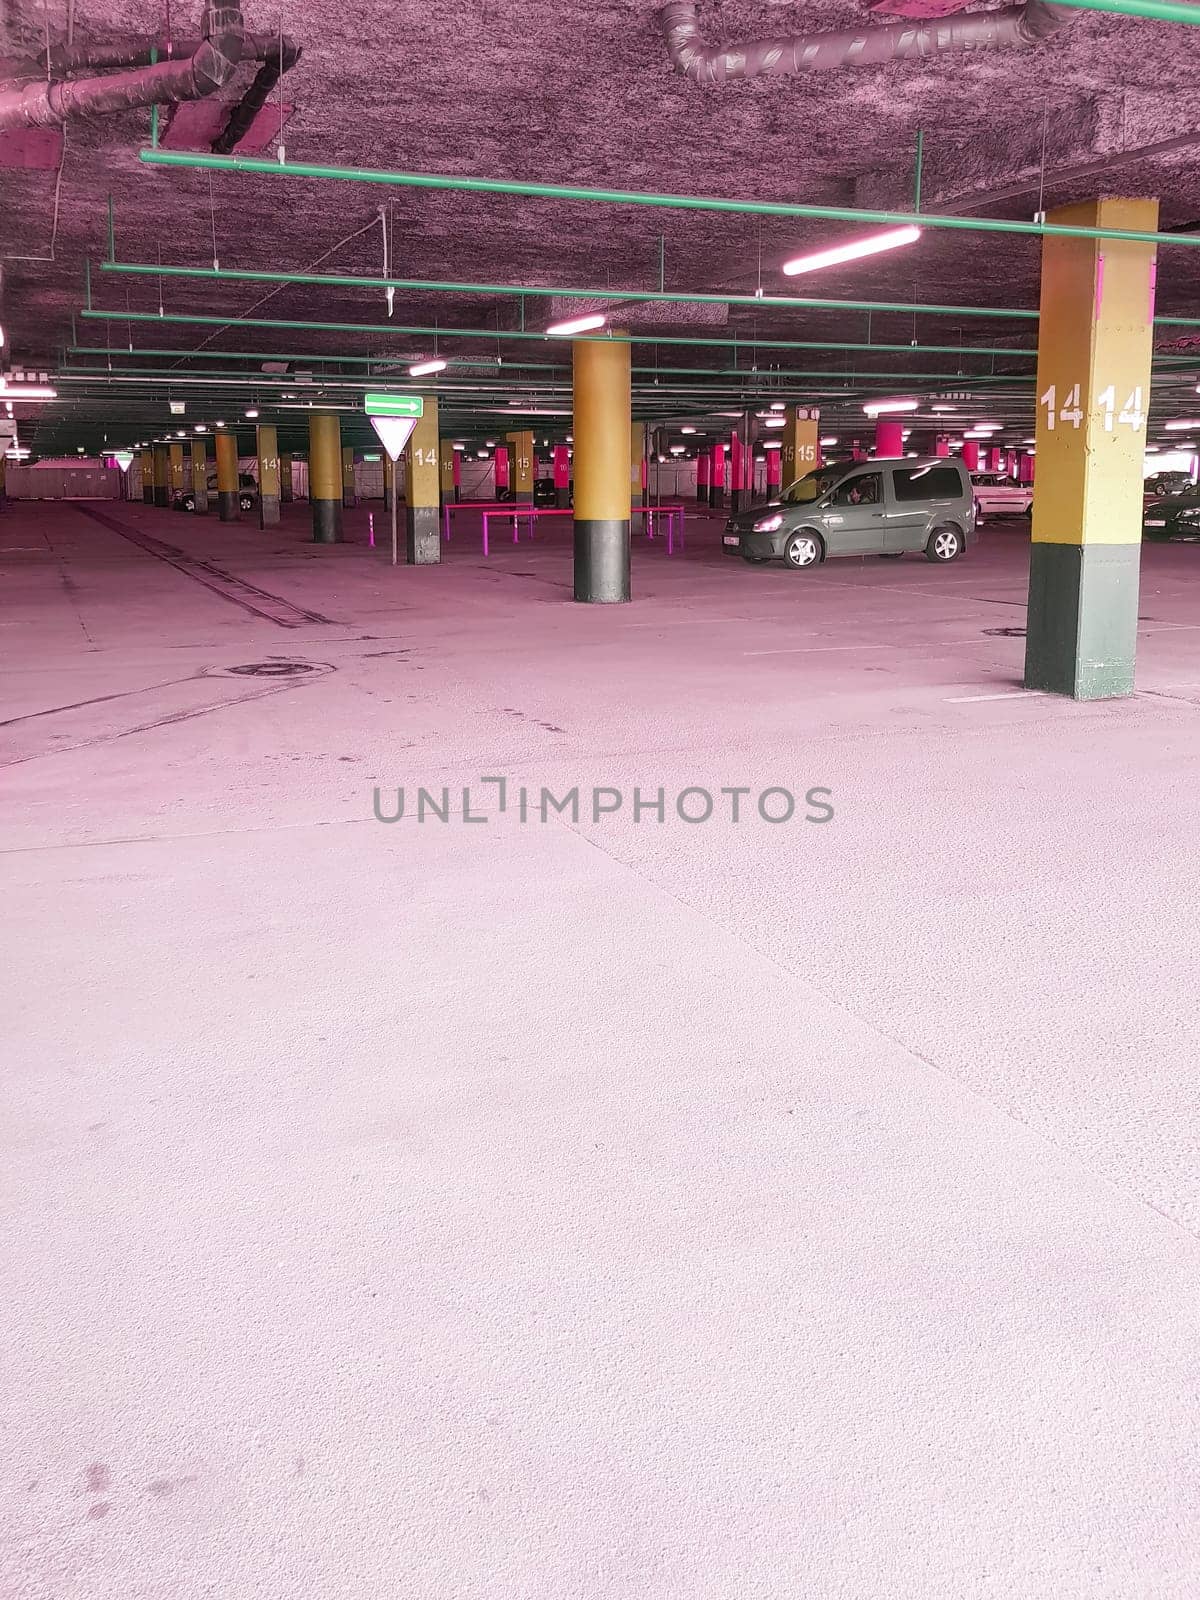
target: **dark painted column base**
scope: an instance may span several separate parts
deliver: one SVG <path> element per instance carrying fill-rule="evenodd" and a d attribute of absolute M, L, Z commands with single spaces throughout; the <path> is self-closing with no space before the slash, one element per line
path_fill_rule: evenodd
<path fill-rule="evenodd" d="M 709 504 L 714 509 L 723 509 L 725 502 L 725 492 L 723 488 L 712 488 L 710 491 L 710 497 Z"/>
<path fill-rule="evenodd" d="M 272 496 L 260 496 L 259 507 L 259 521 L 260 529 L 278 525 L 280 521 L 280 498 Z"/>
<path fill-rule="evenodd" d="M 238 491 L 223 491 L 219 490 L 217 495 L 220 521 L 230 522 L 240 520 L 240 497 Z"/>
<path fill-rule="evenodd" d="M 152 487 L 144 487 L 142 491 L 142 498 L 144 503 L 150 505 L 154 504 L 154 491 Z"/>
<path fill-rule="evenodd" d="M 311 502 L 313 537 L 314 542 L 329 544 L 342 542 L 342 504 L 340 500 L 312 498 Z"/>
<path fill-rule="evenodd" d="M 281 503 L 286 504 L 293 503 L 294 499 L 294 493 L 292 485 L 288 478 L 285 476 L 281 483 L 281 490 L 280 499 Z"/>
<path fill-rule="evenodd" d="M 735 489 L 730 492 L 730 511 L 735 514 L 741 510 L 745 504 L 748 504 L 749 498 L 745 491 Z"/>
<path fill-rule="evenodd" d="M 1035 542 L 1031 545 L 1031 560 L 1024 686 L 1087 700 L 1124 696 L 1133 693 L 1141 551 L 1140 543 L 1113 545 L 1094 544 L 1081 546 Z"/>
<path fill-rule="evenodd" d="M 344 488 L 341 502 L 343 509 L 353 509 L 356 505 L 356 498 L 353 490 Z"/>
<path fill-rule="evenodd" d="M 557 486 L 555 493 L 555 498 L 556 508 L 570 508 L 571 492 L 569 486 Z"/>
<path fill-rule="evenodd" d="M 439 506 L 407 506 L 405 514 L 406 538 L 406 563 L 418 565 L 439 564 L 441 559 L 441 515 Z"/>
<path fill-rule="evenodd" d="M 169 490 L 164 486 L 155 485 L 153 492 L 153 502 L 156 507 L 169 507 Z"/>
<path fill-rule="evenodd" d="M 586 603 L 625 603 L 631 599 L 630 572 L 630 521 L 614 519 L 582 519 L 576 516 L 574 523 L 574 600 Z"/>

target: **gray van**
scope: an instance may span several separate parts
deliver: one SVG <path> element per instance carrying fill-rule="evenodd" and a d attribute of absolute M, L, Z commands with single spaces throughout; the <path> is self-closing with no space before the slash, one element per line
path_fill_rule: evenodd
<path fill-rule="evenodd" d="M 950 562 L 962 554 L 975 533 L 975 508 L 970 476 L 960 460 L 942 457 L 906 457 L 829 463 L 793 483 L 775 500 L 731 517 L 722 536 L 724 552 L 754 563 L 779 560 L 798 570 L 830 557 L 875 555 L 894 557 L 922 551 L 931 562 Z"/>

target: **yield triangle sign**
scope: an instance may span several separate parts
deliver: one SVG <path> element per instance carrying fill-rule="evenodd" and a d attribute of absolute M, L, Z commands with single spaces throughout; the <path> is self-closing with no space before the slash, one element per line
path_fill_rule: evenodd
<path fill-rule="evenodd" d="M 370 417 L 371 424 L 392 462 L 397 461 L 416 424 L 416 418 L 395 416 L 374 415 Z"/>

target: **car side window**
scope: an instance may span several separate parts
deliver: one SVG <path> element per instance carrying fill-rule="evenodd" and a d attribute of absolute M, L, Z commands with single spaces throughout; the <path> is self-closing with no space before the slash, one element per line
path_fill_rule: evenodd
<path fill-rule="evenodd" d="M 893 486 L 896 499 L 900 502 L 961 498 L 964 493 L 962 481 L 955 467 L 925 466 L 916 469 L 893 469 Z M 976 487 L 990 487 L 989 482 L 976 480 Z"/>
<path fill-rule="evenodd" d="M 831 503 L 840 506 L 849 506 L 882 503 L 882 478 L 879 473 L 858 475 L 840 485 L 835 492 Z"/>

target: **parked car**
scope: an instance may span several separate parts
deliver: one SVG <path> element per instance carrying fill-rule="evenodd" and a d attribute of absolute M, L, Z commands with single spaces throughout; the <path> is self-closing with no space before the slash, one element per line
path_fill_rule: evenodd
<path fill-rule="evenodd" d="M 975 510 L 970 477 L 960 461 L 936 457 L 831 462 L 791 484 L 776 500 L 730 517 L 723 535 L 723 550 L 753 563 L 781 560 L 792 569 L 804 569 L 830 557 L 874 555 L 893 557 L 922 551 L 930 561 L 945 563 L 960 557 L 975 534 Z"/>
<path fill-rule="evenodd" d="M 974 473 L 971 479 L 974 492 L 977 521 L 985 515 L 1011 516 L 1022 515 L 1032 516 L 1033 485 L 1022 485 L 1000 474 Z"/>
<path fill-rule="evenodd" d="M 1189 492 L 1162 498 L 1151 502 L 1145 508 L 1143 523 L 1143 537 L 1148 540 L 1177 540 L 1200 541 L 1200 491 L 1191 486 L 1189 479 Z"/>
<path fill-rule="evenodd" d="M 244 473 L 239 475 L 239 505 L 242 512 L 254 509 L 257 504 L 257 483 L 253 477 Z M 195 512 L 195 496 L 192 488 L 175 492 L 172 502 L 173 509 L 189 512 Z M 210 473 L 208 480 L 208 494 L 210 505 L 215 505 L 218 490 L 215 473 Z"/>
<path fill-rule="evenodd" d="M 1146 478 L 1144 485 L 1145 492 L 1161 498 L 1162 497 L 1186 493 L 1192 486 L 1192 477 L 1186 471 L 1163 471 L 1152 474 Z"/>
<path fill-rule="evenodd" d="M 556 486 L 551 478 L 539 478 L 534 481 L 532 501 L 535 507 L 556 507 L 558 503 L 558 494 Z M 568 506 L 573 505 L 573 485 L 568 492 Z"/>

